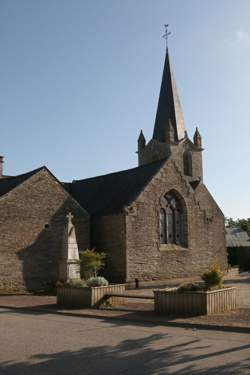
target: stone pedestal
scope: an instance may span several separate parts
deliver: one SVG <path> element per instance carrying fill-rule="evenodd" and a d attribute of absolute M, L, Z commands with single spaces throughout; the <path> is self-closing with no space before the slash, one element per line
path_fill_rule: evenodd
<path fill-rule="evenodd" d="M 72 222 L 73 217 L 70 212 L 68 216 L 67 214 L 68 221 L 63 241 L 62 252 L 62 257 L 59 266 L 59 280 L 63 282 L 74 280 L 80 280 L 80 269 L 79 254 L 78 247 L 76 239 L 75 228 Z"/>
<path fill-rule="evenodd" d="M 59 280 L 63 282 L 74 280 L 80 280 L 80 266 L 79 262 L 76 262 L 72 260 L 62 260 L 60 264 L 59 265 Z"/>

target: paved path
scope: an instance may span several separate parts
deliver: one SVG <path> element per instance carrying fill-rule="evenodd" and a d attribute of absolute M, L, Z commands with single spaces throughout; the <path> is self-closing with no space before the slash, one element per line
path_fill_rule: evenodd
<path fill-rule="evenodd" d="M 81 316 L 86 318 L 90 317 L 95 318 L 102 318 L 104 319 L 113 318 L 134 321 L 148 322 L 149 321 L 157 325 L 163 323 L 172 326 L 180 326 L 185 327 L 218 329 L 236 332 L 250 332 L 250 275 L 246 274 L 226 281 L 227 284 L 237 286 L 240 293 L 240 308 L 235 311 L 209 316 L 188 317 L 162 316 L 153 313 L 153 303 L 148 300 L 134 300 L 128 299 L 127 304 L 108 310 L 102 310 L 84 309 L 80 310 L 64 311 L 56 306 L 56 298 L 47 296 L 35 296 L 31 295 L 23 296 L 0 296 L 0 307 L 26 308 L 24 310 L 31 310 L 36 309 L 37 313 L 42 310 L 50 312 L 56 312 L 62 314 Z M 136 293 L 152 295 L 152 289 L 129 290 L 130 294 Z"/>
<path fill-rule="evenodd" d="M 225 285 L 230 286 L 236 286 L 238 289 L 239 297 L 238 301 L 239 303 L 239 307 L 243 308 L 250 307 L 250 272 L 242 274 L 232 278 L 225 277 Z M 153 296 L 153 290 L 158 288 L 156 287 L 148 287 L 150 288 L 141 289 L 137 289 L 129 290 L 130 295 L 131 294 L 138 294 L 150 296 Z M 146 300 L 145 303 L 147 302 Z"/>
<path fill-rule="evenodd" d="M 137 324 L 132 322 L 112 321 L 106 321 L 99 319 L 80 318 L 30 312 L 16 312 L 5 309 L 0 309 L 0 375 L 53 375 L 57 374 L 64 375 L 118 375 L 122 374 L 137 375 L 160 375 L 167 374 L 190 375 L 246 375 L 250 373 L 250 350 L 249 335 L 236 333 L 221 333 L 214 331 L 203 331 L 146 324 Z"/>
<path fill-rule="evenodd" d="M 249 307 L 250 309 L 250 273 L 245 273 L 238 276 L 230 279 L 226 279 L 225 282 L 226 285 L 236 286 L 238 288 L 239 294 L 239 306 L 242 307 Z"/>

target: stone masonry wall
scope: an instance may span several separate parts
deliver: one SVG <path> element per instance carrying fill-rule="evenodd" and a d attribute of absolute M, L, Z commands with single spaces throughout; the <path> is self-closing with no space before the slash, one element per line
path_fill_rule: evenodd
<path fill-rule="evenodd" d="M 192 176 L 185 176 L 189 180 L 203 180 L 202 154 L 202 150 L 196 149 L 192 146 L 190 140 L 186 139 L 182 141 L 177 144 L 173 144 L 169 145 L 169 143 L 160 142 L 156 140 L 152 139 L 144 148 L 138 151 L 138 162 L 139 166 L 142 165 L 147 164 L 152 162 L 169 158 L 172 153 L 172 157 L 177 164 L 180 170 L 184 173 L 183 157 L 184 151 L 189 150 L 192 154 Z"/>
<path fill-rule="evenodd" d="M 107 216 L 95 217 L 91 219 L 91 246 L 95 248 L 108 254 L 105 262 L 106 266 L 102 273 L 109 281 L 114 282 L 121 282 L 125 281 L 126 277 L 126 248 L 125 215 L 124 213 L 120 213 L 116 214 L 112 214 Z"/>
<path fill-rule="evenodd" d="M 169 157 L 170 155 L 170 148 L 168 144 L 168 143 L 159 142 L 158 140 L 152 139 L 144 148 L 138 151 L 138 165 L 140 166 L 146 164 L 152 163 L 152 162 L 164 159 Z"/>
<path fill-rule="evenodd" d="M 200 151 L 194 151 L 192 154 L 193 175 L 192 178 L 194 180 L 199 180 L 203 181 L 203 171 L 202 164 L 203 166 L 202 159 L 202 152 Z"/>
<path fill-rule="evenodd" d="M 173 278 L 180 278 L 198 276 L 215 264 L 218 264 L 222 269 L 226 269 L 227 265 L 227 261 L 225 245 L 224 222 L 224 218 L 222 213 L 205 187 L 201 182 L 199 187 L 194 191 L 189 184 L 188 179 L 183 175 L 176 162 L 170 157 L 136 200 L 128 209 L 126 219 L 127 243 L 127 281 L 134 281 L 135 277 L 141 280 L 157 280 Z M 159 224 L 159 214 L 161 197 L 171 190 L 174 190 L 181 195 L 185 202 L 187 213 L 187 218 L 185 230 L 187 234 L 187 247 L 181 247 L 176 245 L 168 244 L 161 245 L 159 235 L 160 231 Z"/>
<path fill-rule="evenodd" d="M 89 216 L 69 195 L 61 186 L 50 174 L 45 168 L 0 199 L 0 289 L 17 290 L 27 290 L 31 291 L 43 289 L 55 284 L 58 278 L 58 269 L 62 246 L 63 235 L 67 221 L 66 216 L 69 211 L 73 212 L 74 217 L 73 221 L 76 227 L 76 235 L 79 249 L 84 249 L 89 247 Z"/>
<path fill-rule="evenodd" d="M 188 140 L 185 140 L 180 143 L 171 147 L 172 157 L 179 169 L 182 173 L 184 177 L 187 181 L 198 180 L 203 180 L 203 176 L 202 155 L 202 151 L 196 150 L 193 149 L 190 144 Z M 192 176 L 184 176 L 184 170 L 183 155 L 186 150 L 190 151 L 192 155 Z"/>

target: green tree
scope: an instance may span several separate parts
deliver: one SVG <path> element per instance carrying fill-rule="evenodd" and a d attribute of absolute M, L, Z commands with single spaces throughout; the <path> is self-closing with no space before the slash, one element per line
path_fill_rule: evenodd
<path fill-rule="evenodd" d="M 80 254 L 80 259 L 81 277 L 85 279 L 87 279 L 91 277 L 97 277 L 98 271 L 100 271 L 105 265 L 104 259 L 106 258 L 106 254 L 103 252 L 98 252 L 94 250 L 96 249 L 86 249 L 85 251 L 81 251 Z"/>
<path fill-rule="evenodd" d="M 235 220 L 232 218 L 227 218 L 225 219 L 226 227 L 235 227 L 240 228 L 248 233 L 249 236 L 250 234 L 250 218 L 244 219 L 242 219 L 244 218 Z"/>

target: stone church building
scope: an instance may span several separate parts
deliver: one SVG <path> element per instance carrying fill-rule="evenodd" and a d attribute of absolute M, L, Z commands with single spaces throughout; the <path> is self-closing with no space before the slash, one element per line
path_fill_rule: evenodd
<path fill-rule="evenodd" d="M 202 151 L 202 140 L 197 128 L 192 140 L 188 137 L 167 49 L 158 105 L 152 139 L 147 142 L 141 130 L 138 140 L 138 167 L 127 170 L 96 177 L 65 183 L 61 182 L 45 167 L 17 176 L 9 177 L 3 175 L 3 156 L 0 160 L 0 288 L 35 290 L 44 289 L 58 281 L 58 266 L 60 261 L 63 238 L 69 211 L 73 214 L 77 240 L 79 249 L 94 248 L 107 253 L 106 267 L 102 273 L 112 282 L 132 282 L 136 279 L 143 281 L 149 281 L 198 276 L 215 264 L 226 270 L 227 263 L 223 214 L 203 182 Z"/>

